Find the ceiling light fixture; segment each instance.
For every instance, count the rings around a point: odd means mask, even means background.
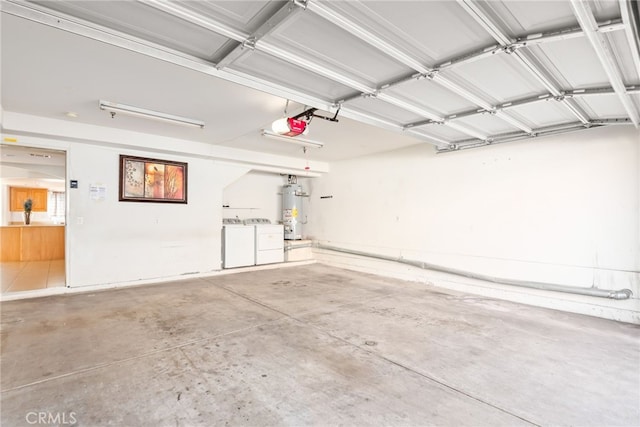
[[[262,131],[262,136],[272,139],[297,144],[308,147],[317,148],[321,148],[325,145],[323,143],[306,139],[295,137],[285,136],[265,130]]]
[[[116,113],[122,113],[147,118],[164,121],[172,123],[197,127],[204,128],[205,124],[203,121],[183,117],[141,108],[137,107],[100,100],[99,105],[100,109],[112,112],[111,113],[112,117],[114,117]]]

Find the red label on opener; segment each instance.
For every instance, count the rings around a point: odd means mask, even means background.
[[[306,128],[307,123],[305,121],[292,118],[288,118],[288,124],[290,131],[284,135],[291,136],[296,136],[304,132]]]

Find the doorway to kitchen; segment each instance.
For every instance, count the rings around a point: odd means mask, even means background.
[[[0,212],[0,255],[1,289],[3,296],[14,293],[64,287],[66,282],[65,274],[66,174],[66,152],[39,148],[0,144],[0,193],[2,201]]]

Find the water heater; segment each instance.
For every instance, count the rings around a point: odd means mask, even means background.
[[[306,195],[303,191],[301,186],[297,184],[289,184],[284,186],[283,187],[283,214],[284,236],[284,240],[298,240],[302,239],[302,229],[303,225],[302,218],[302,198]]]

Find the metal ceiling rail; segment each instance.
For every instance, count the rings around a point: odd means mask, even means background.
[[[574,38],[583,37],[584,33],[579,25],[567,28],[534,33],[518,37],[512,47],[513,49]],[[482,49],[452,58],[433,67],[432,70],[440,72],[452,68],[498,54],[507,53],[510,49],[499,45],[493,44]],[[383,84],[378,88],[378,92],[384,91],[412,81],[428,78],[428,73],[413,72],[404,76],[394,79]],[[598,23],[600,32],[609,32],[623,30],[625,27],[621,19],[614,19]],[[342,99],[340,102],[348,102],[363,96],[358,92]]]
[[[22,1],[7,0],[2,2],[0,10],[5,13],[65,31],[160,60],[248,87],[277,96],[330,112],[334,112],[337,108],[334,102],[312,96],[302,92],[231,69],[220,70],[212,63],[182,52],[160,45],[59,12],[35,4]],[[346,117],[393,131],[404,132],[403,126],[350,108],[341,107],[341,116]],[[405,131],[423,139],[430,138],[428,142],[438,147],[450,144],[449,142],[437,137],[421,132]]]
[[[355,80],[307,60],[262,40],[262,38],[271,32],[279,25],[296,14],[301,9],[292,5],[288,3],[280,9],[255,32],[251,35],[243,34],[240,40],[238,34],[234,34],[234,40],[242,43],[216,65],[218,69],[225,68],[243,55],[255,49],[262,51],[280,59],[283,59],[300,67],[317,73],[366,94],[375,95],[375,89],[367,86]],[[146,3],[168,13],[209,29],[215,32],[219,28],[227,34],[232,34],[228,27],[215,21],[197,15],[179,6],[166,7],[166,3],[155,0],[146,0]],[[416,106],[410,106],[414,112],[430,119],[441,120],[440,116]],[[366,117],[371,121],[381,122],[379,118],[343,107],[342,112],[358,117]],[[451,144],[447,141],[430,135],[425,135],[412,132],[413,134],[430,138],[441,144]],[[404,101],[388,96],[385,100],[396,105],[405,106]],[[384,121],[387,128],[392,126],[397,130],[404,130],[403,126]],[[467,131],[466,134],[476,137],[483,136],[474,131]]]
[[[48,9],[29,3],[18,1],[6,0],[1,3],[1,12],[45,25],[147,56],[189,69],[219,78],[277,96],[331,112],[335,111],[336,107],[332,101],[321,99],[292,89],[281,85],[235,71],[218,70],[212,63],[190,55],[114,30],[58,12],[54,13]],[[397,130],[402,130],[402,126],[396,125]]]
[[[212,63],[188,54],[111,29],[77,18],[31,3],[27,3],[23,1],[5,0],[1,3],[0,11],[5,13],[75,34],[157,59],[245,86],[331,112],[337,109],[332,101],[322,99],[291,89],[287,87],[236,71],[218,70]]]
[[[53,13],[48,9],[21,1],[7,0],[2,3],[2,11],[17,16],[90,38],[207,74],[328,111],[335,111],[337,104],[318,98],[296,90],[231,69],[220,70],[211,62],[114,30],[57,12]],[[255,37],[264,37],[259,33],[270,29],[261,27],[253,35],[244,33],[226,25],[199,15],[178,5],[154,0],[144,0],[144,3],[203,27],[239,42],[246,48],[259,50],[341,83],[370,96],[375,96],[382,100],[421,115],[435,122],[442,123],[480,140],[485,144],[495,140],[460,124],[448,122],[446,118],[408,102],[385,93],[349,77],[310,61],[295,57],[290,53]],[[341,111],[343,116],[395,130],[403,130],[404,126],[344,106]],[[407,133],[436,141],[439,149],[441,144],[453,147],[453,143],[417,130],[409,129]],[[272,18],[272,23],[276,24],[293,12],[286,13],[282,7]],[[561,100],[566,103],[570,97],[579,93],[560,92],[554,88]],[[477,98],[476,100],[493,110],[493,106]],[[522,137],[527,134],[536,134],[537,130],[529,132],[523,129]],[[426,77],[423,73],[417,72],[419,76]]]
[[[521,132],[513,132],[496,135],[489,139],[484,141],[478,140],[466,140],[456,141],[456,143],[444,148],[438,148],[439,153],[482,147],[520,140],[566,133],[579,130],[584,130],[591,127],[600,127],[613,124],[606,121],[594,121],[587,126],[580,122],[572,122],[548,126],[535,129],[533,134]],[[619,119],[611,119],[614,120],[621,120]]]
[[[227,68],[234,62],[250,52],[255,48],[255,43],[275,30],[279,26],[295,17],[301,10],[291,3],[288,2],[267,19],[243,42],[238,45],[228,54],[223,58],[217,62],[216,66],[220,69]]]
[[[222,23],[208,19],[183,7],[171,2],[159,0],[137,0],[142,3],[155,8],[173,16],[178,17],[216,33],[239,42],[243,42],[250,36],[247,34]]]
[[[581,122],[574,122],[552,125],[536,129],[533,135],[520,132],[513,132],[496,135],[487,141],[471,140],[467,140],[457,141],[453,147],[441,149],[438,151],[448,151],[469,148],[475,148],[488,145],[491,145],[536,137],[546,136],[578,130],[583,130],[589,128],[617,125],[630,125],[632,121],[628,118],[613,118],[609,119],[605,119],[591,120],[588,126],[584,126]]]
[[[589,123],[589,117],[583,112],[568,99],[562,97],[561,91],[557,88],[555,83],[537,66],[532,58],[525,54],[524,49],[516,49],[511,52],[516,59],[550,92],[561,100],[564,105],[585,125]],[[477,4],[470,0],[458,0],[458,4],[471,16],[503,47],[509,47],[512,43],[511,39],[505,34],[498,27],[480,8]]]
[[[403,100],[396,97],[391,96],[385,93],[377,93],[379,94],[372,95],[372,97],[396,106],[403,109],[414,113],[418,115],[437,122],[442,122],[444,121],[443,117],[432,112],[424,108],[418,106],[409,102]]]
[[[592,125],[596,124],[617,125],[627,125],[632,124],[630,119],[628,118],[612,118],[608,119],[599,119],[591,120]]]
[[[401,124],[395,123],[370,113],[365,113],[354,108],[342,106],[340,110],[340,116],[347,117],[367,123],[373,124],[379,127],[393,131],[401,131],[405,134],[409,134],[420,137],[423,141],[425,137],[431,140],[426,142],[431,143],[440,149],[440,145],[444,145],[448,146],[452,144],[451,142],[442,138],[436,136],[429,133],[411,129],[406,129]]]
[[[624,83],[613,54],[606,39],[599,33],[595,18],[588,3],[577,0],[571,0],[573,11],[579,23],[596,53],[606,73],[611,84],[623,105],[626,112],[637,129],[640,125],[640,119],[637,111],[630,97],[627,95]]]
[[[493,108],[491,104],[458,84],[438,73],[438,70],[431,69],[423,64],[417,59],[411,56],[352,21],[317,1],[307,0],[295,2],[300,6],[312,12],[353,35],[403,64],[418,72],[418,76],[424,76],[443,87],[485,109],[489,110]],[[532,131],[527,125],[502,112],[498,117],[515,127],[525,131]],[[391,86],[384,85],[377,89],[377,98],[388,102],[392,97],[381,92]],[[468,134],[476,131],[453,125],[460,131]],[[435,121],[439,121],[428,115],[422,115],[427,118]],[[351,97],[342,103],[355,98]],[[409,104],[405,101],[401,102],[405,105]],[[404,108],[397,103],[393,104]],[[406,77],[401,79],[406,82]]]
[[[408,66],[421,73],[427,73],[431,71],[418,60],[403,52],[397,49],[389,43],[373,34],[347,18],[321,4],[311,0],[306,0],[302,1],[296,0],[295,3],[301,7],[312,12],[344,30],[345,30],[378,49],[388,54],[399,62]]]
[[[410,81],[425,79],[428,77],[424,74],[413,72],[412,73],[392,80],[388,82],[381,84],[377,89],[377,94],[380,94],[389,89],[400,84],[406,83]],[[366,96],[368,95],[361,92],[355,92],[336,101],[338,103],[343,104]]]
[[[232,35],[234,40],[240,41],[242,45],[256,51],[262,52],[322,76],[358,91],[366,95],[377,97],[377,89],[344,74],[315,62],[304,58],[298,54],[279,47],[263,39],[254,39],[251,35],[233,32],[231,28],[211,18],[203,16],[173,3],[167,8],[168,3],[157,0],[141,0],[147,4],[174,16],[215,32],[223,31],[222,35]],[[439,121],[443,120],[439,115],[403,100],[386,94],[378,99],[409,110],[433,120]],[[463,126],[455,125],[456,129],[473,137],[479,137],[479,133]],[[295,4],[304,8],[308,7],[307,3],[296,2]],[[244,39],[238,40],[243,35]],[[285,5],[283,9],[289,6]]]
[[[422,129],[410,129],[405,132],[418,136],[422,138],[430,138],[436,141],[441,141],[445,142],[444,147],[437,144],[435,144],[437,150],[445,150],[449,149],[453,150],[456,146],[456,144],[450,141],[443,139],[439,137],[435,137],[427,132],[422,131]],[[472,140],[477,140],[476,138]]]
[[[510,53],[514,50],[524,47],[565,40],[576,38],[583,37],[584,33],[579,25],[567,28],[529,34],[516,38],[514,42],[506,46],[500,45],[492,45],[464,55],[453,58],[437,65],[433,68],[441,71],[452,68],[484,58],[503,53]],[[599,23],[598,26],[600,32],[607,32],[623,30],[624,26],[621,19],[615,19]]]
[[[342,106],[340,110],[340,116],[353,119],[361,122],[370,124],[392,131],[400,132],[418,137],[423,141],[431,144],[440,149],[442,145],[448,146],[452,145],[452,142],[426,132],[418,131],[410,129],[406,129],[400,124],[392,122],[369,113],[365,113],[352,108]]]
[[[234,31],[228,26],[213,19],[192,11],[176,4],[159,0],[139,0],[168,14],[217,33],[230,38],[241,43],[252,50],[260,51],[293,64],[299,67],[312,71],[329,79],[364,93],[373,94],[376,89],[345,75],[314,62],[303,58],[297,54],[278,47],[271,43],[267,42],[262,39],[258,40],[252,39],[250,34]]]
[[[625,29],[625,34],[630,47],[631,53],[637,76],[640,76],[640,18],[638,15],[640,12],[636,10],[636,18],[634,18],[631,1],[622,0],[620,3],[622,19]],[[636,9],[640,9],[640,7],[636,1],[635,5]]]
[[[445,116],[445,121],[449,121],[484,114],[499,114],[508,109],[520,106],[536,103],[536,102],[553,100],[560,101],[549,92],[539,95],[522,98],[499,104],[491,110],[481,109],[473,109]],[[613,87],[596,88],[578,89],[561,92],[563,98],[568,98],[581,97],[593,95],[602,95],[615,94]],[[405,129],[413,128],[426,125],[439,123],[432,120],[421,120],[403,125]],[[626,86],[627,93],[640,93],[640,86]]]
[[[447,147],[454,145],[449,141],[441,138],[428,133],[415,131],[413,130],[408,130],[405,132],[419,137],[424,140],[424,138],[427,138],[437,142],[440,143],[440,144],[432,144],[438,149],[443,148],[439,145],[441,144],[444,145]]]
[[[600,88],[596,88],[576,89],[563,92],[564,96],[566,97],[581,96],[598,95],[615,94],[615,90],[611,87],[602,87]],[[629,94],[640,94],[640,86],[636,85],[630,85],[625,87],[626,92]]]
[[[434,114],[427,110],[398,98],[389,95],[385,93],[380,93],[375,96],[378,99],[412,112],[413,112],[432,121],[447,125],[458,131],[473,137],[483,139],[487,136],[463,125],[455,123],[448,123],[440,116]]]
[[[376,91],[375,87],[370,86],[353,78],[318,63],[304,58],[298,54],[281,48],[263,40],[258,40],[255,45],[255,50],[265,53],[299,67],[315,73],[346,86],[364,93],[373,95]]]

